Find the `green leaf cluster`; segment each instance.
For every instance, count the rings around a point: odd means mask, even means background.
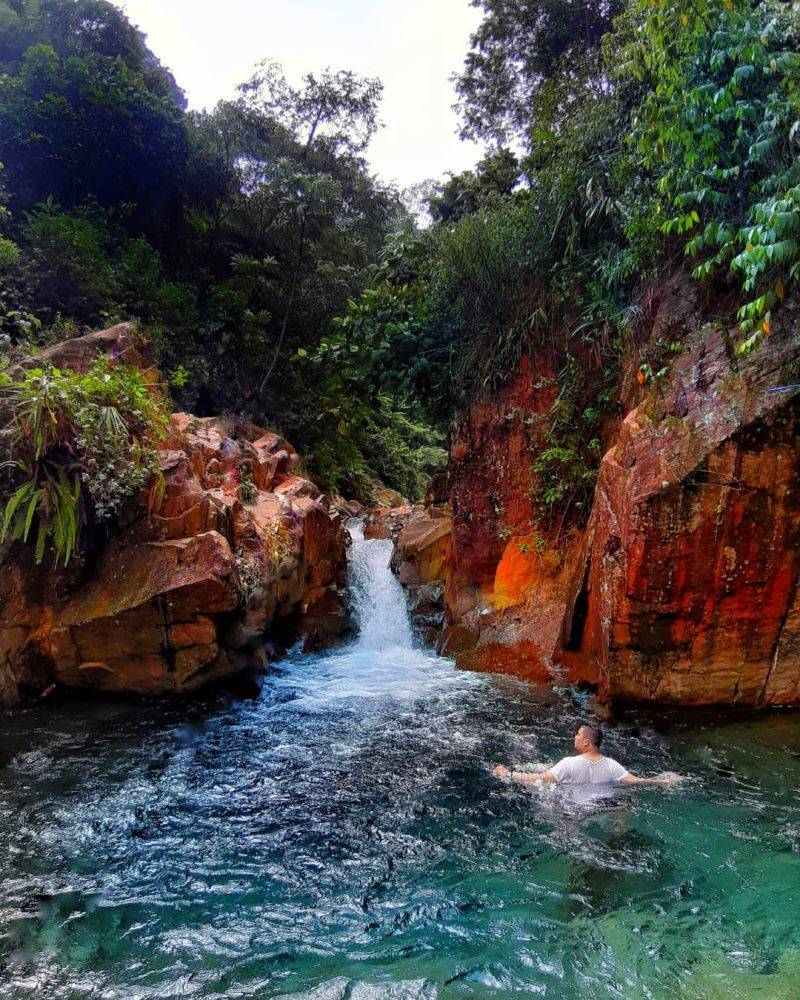
[[[770,332],[771,311],[795,284],[800,271],[800,56],[797,50],[800,20],[793,5],[743,0],[686,0],[676,3],[641,3],[637,5],[642,27],[628,51],[630,65],[648,84],[648,94],[632,120],[631,140],[645,169],[652,174],[664,217],[662,232],[681,236],[686,254],[694,260],[694,275],[702,279],[721,271],[738,280],[742,295],[738,318],[744,336],[739,349],[751,350],[760,335]]]
[[[47,542],[51,541],[55,563],[67,564],[78,547],[81,527],[87,522],[108,522],[119,516],[125,502],[159,478],[155,445],[167,429],[167,411],[162,393],[136,369],[122,364],[113,365],[105,355],[100,355],[85,375],[48,366],[32,368],[12,380],[2,389],[2,407],[12,458],[5,463],[6,478],[3,490],[7,497],[2,519],[2,539],[27,542],[36,521],[35,554],[37,564],[43,557]]]

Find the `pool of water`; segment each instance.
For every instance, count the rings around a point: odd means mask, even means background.
[[[571,799],[556,787],[533,789],[501,783],[490,774],[491,762],[539,765],[566,755],[582,708],[579,695],[539,689],[501,678],[463,673],[413,645],[398,585],[387,571],[388,543],[358,541],[353,548],[353,581],[362,630],[352,646],[318,656],[289,656],[266,678],[259,698],[245,702],[219,696],[187,705],[70,702],[0,718],[0,996],[54,998],[297,997],[322,999],[477,997],[799,997],[800,986],[800,718],[790,715],[753,720],[625,720],[607,733],[605,750],[644,775],[672,769],[693,776],[676,789],[624,790],[605,798]]]

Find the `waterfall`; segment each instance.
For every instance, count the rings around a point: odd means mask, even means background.
[[[274,687],[291,689],[296,707],[327,712],[334,703],[353,703],[351,699],[367,699],[372,702],[402,702],[432,693],[441,693],[449,689],[464,690],[472,686],[472,680],[454,669],[451,661],[439,657],[415,643],[403,588],[389,567],[393,546],[390,540],[364,539],[363,522],[354,519],[349,525],[352,542],[349,559],[349,581],[353,615],[357,625],[357,635],[348,643],[319,654],[295,654],[280,662],[280,675],[271,681]],[[373,718],[379,725],[383,706]]]
[[[404,591],[389,567],[393,546],[391,540],[365,540],[362,521],[353,521],[350,526],[352,543],[349,573],[354,615],[358,626],[357,648],[361,650],[378,650],[395,647],[410,648],[414,643]]]

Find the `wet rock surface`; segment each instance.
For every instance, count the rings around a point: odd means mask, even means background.
[[[172,415],[170,433],[158,450],[164,483],[163,503],[150,512],[145,497],[109,537],[65,570],[34,566],[29,549],[18,545],[6,550],[0,587],[0,702],[13,703],[22,695],[35,695],[53,685],[140,694],[187,693],[239,672],[265,666],[267,641],[280,645],[303,639],[307,648],[320,649],[336,641],[349,625],[345,600],[346,542],[342,515],[328,505],[315,485],[298,473],[298,453],[277,434],[232,417],[197,418],[181,413]],[[132,350],[130,328],[123,326],[61,345],[63,355],[53,362],[80,367],[100,349],[125,361],[149,362],[146,346]],[[253,491],[242,500],[241,482],[252,481]]]
[[[364,534],[366,539],[376,539],[381,540],[396,539],[399,534],[412,515],[413,509],[411,504],[404,502],[392,507],[374,506],[368,509],[364,522]]]
[[[662,392],[651,394],[628,413],[615,443],[603,459],[587,536],[584,578],[576,603],[581,607],[564,623],[577,653],[594,666],[604,696],[693,704],[726,702],[756,705],[800,703],[800,661],[797,642],[798,578],[800,574],[800,400],[797,389],[782,388],[800,381],[800,356],[795,313],[783,312],[751,356],[735,355],[725,326],[710,323],[687,340],[687,349],[672,365]]]
[[[445,621],[446,604],[444,583],[451,550],[452,519],[447,508],[417,506],[409,512],[396,536],[391,565],[408,594],[412,622],[430,645],[437,644]]]
[[[423,513],[416,529],[413,518],[396,539],[395,564],[413,602],[426,606],[426,635],[462,667],[505,672],[528,678],[553,677],[596,685],[602,698],[684,704],[790,705],[800,703],[800,395],[800,342],[796,311],[791,303],[774,316],[771,331],[750,354],[738,355],[731,309],[712,312],[687,274],[678,271],[651,293],[647,327],[638,354],[628,359],[620,383],[620,418],[603,428],[604,453],[590,516],[556,537],[538,524],[531,497],[533,463],[544,447],[543,418],[554,403],[553,354],[523,356],[516,374],[496,391],[477,400],[455,424],[445,485],[432,492],[448,496],[451,531],[446,548],[426,547]],[[642,351],[651,353],[667,341],[681,346],[668,360],[665,375],[644,387],[634,376]],[[430,615],[430,603],[418,588],[434,584],[442,594],[441,624]]]

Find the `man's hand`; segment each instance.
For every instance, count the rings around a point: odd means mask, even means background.
[[[511,773],[510,769],[502,765],[496,765],[493,770],[493,774],[498,777],[505,778],[509,777]]]

